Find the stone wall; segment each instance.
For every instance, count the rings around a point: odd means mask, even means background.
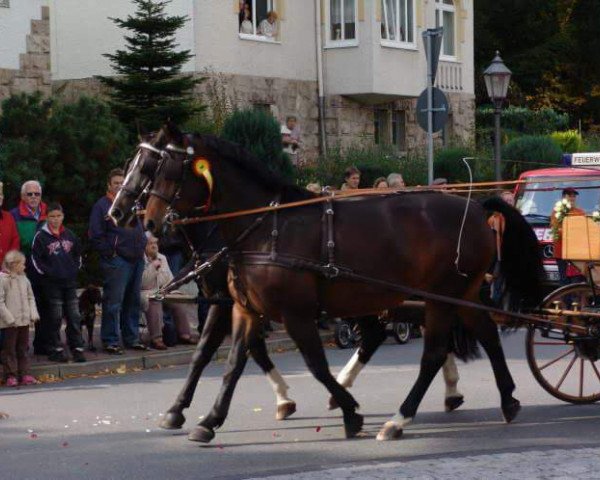
[[[309,162],[319,156],[319,130],[316,82],[249,76],[208,73],[203,75],[209,79],[197,86],[194,94],[208,107],[227,111],[251,107],[268,109],[281,124],[288,115],[296,115],[302,134],[302,157]],[[383,107],[364,105],[344,96],[330,96],[326,102],[326,125],[327,141],[329,148],[338,146],[343,149],[353,146],[368,146],[374,144],[374,111]],[[452,113],[450,130],[453,136],[467,142],[472,141],[474,133],[474,96],[455,93],[447,93]],[[406,150],[424,150],[426,143],[426,134],[418,125],[416,119],[416,99],[401,99],[385,106],[392,110],[402,110],[406,112]],[[69,102],[83,94],[105,97],[107,89],[94,79],[54,81],[54,90]],[[442,145],[442,133],[437,133],[434,138],[437,145]]]
[[[32,93],[39,90],[46,96],[51,94],[52,90],[50,63],[50,32],[49,7],[42,7],[42,18],[38,20],[31,20],[31,28],[26,40],[27,51],[20,55],[19,70],[0,69],[0,102],[12,94],[25,93]]]

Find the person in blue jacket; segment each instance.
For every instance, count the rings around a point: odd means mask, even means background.
[[[58,362],[67,362],[69,358],[65,354],[60,335],[63,317],[66,318],[66,330],[67,342],[74,361],[81,363],[86,361],[83,351],[84,343],[81,332],[81,318],[78,306],[77,289],[77,275],[81,265],[81,245],[77,236],[63,225],[64,215],[62,206],[58,203],[52,203],[48,206],[47,215],[47,220],[33,237],[31,261],[39,277],[39,280],[44,297],[44,304],[48,306],[48,314],[43,317],[48,323],[45,328],[48,338],[48,360]]]
[[[147,350],[146,346],[141,343],[139,333],[141,280],[144,267],[144,254],[146,239],[141,223],[138,219],[132,228],[117,227],[108,216],[108,211],[124,180],[124,173],[122,169],[114,169],[109,172],[107,193],[95,203],[92,209],[89,228],[91,246],[100,254],[100,266],[104,277],[101,331],[101,337],[104,349],[107,353],[119,355],[123,353],[119,339],[119,326],[124,347],[136,350]]]

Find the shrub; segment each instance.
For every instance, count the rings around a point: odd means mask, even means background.
[[[524,136],[510,141],[504,148],[502,154],[505,165],[503,169],[503,178],[517,178],[520,173],[524,171],[547,166],[552,166],[560,164],[562,151],[558,145],[548,136]]]
[[[281,141],[281,128],[278,122],[269,114],[261,110],[248,109],[235,112],[225,120],[221,134],[223,138],[242,145],[259,159],[263,160],[270,170],[289,179],[293,178],[293,167],[288,155],[284,153]]]
[[[550,108],[544,108],[537,110],[532,110],[527,108],[511,106],[503,110],[501,115],[503,144],[521,135],[544,135],[567,129],[569,124],[569,114],[557,112]],[[489,146],[493,145],[494,125],[494,109],[488,106],[484,106],[476,109],[477,141],[478,145]]]
[[[563,152],[572,153],[580,152],[583,146],[583,141],[582,137],[577,130],[566,130],[568,131],[553,132],[550,136],[555,142]]]
[[[460,147],[451,147],[438,150],[435,154],[434,159],[434,177],[442,177],[447,179],[449,183],[463,183],[469,181],[469,172],[461,159],[468,157],[472,158],[475,156],[473,152],[467,148],[458,146]],[[473,170],[473,160],[469,160],[469,164]]]

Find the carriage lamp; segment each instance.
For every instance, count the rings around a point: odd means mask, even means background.
[[[507,96],[508,88],[512,73],[505,65],[500,56],[499,51],[496,51],[496,55],[488,67],[483,74],[488,95],[494,106],[494,117],[495,121],[494,140],[495,175],[496,181],[501,181],[502,177],[501,170],[500,131],[500,118],[502,106]]]

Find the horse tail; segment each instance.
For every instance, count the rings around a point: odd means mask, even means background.
[[[453,327],[449,345],[449,351],[454,353],[456,357],[465,362],[473,359],[477,359],[481,357],[478,344],[473,334],[467,329],[466,329],[461,321],[457,319],[455,322]]]
[[[502,240],[500,268],[500,272],[504,278],[507,292],[511,297],[511,303],[516,306],[530,308],[538,306],[543,298],[542,282],[545,277],[541,253],[538,240],[531,227],[518,210],[496,196],[482,203],[485,209],[501,213],[505,220],[505,229]]]

